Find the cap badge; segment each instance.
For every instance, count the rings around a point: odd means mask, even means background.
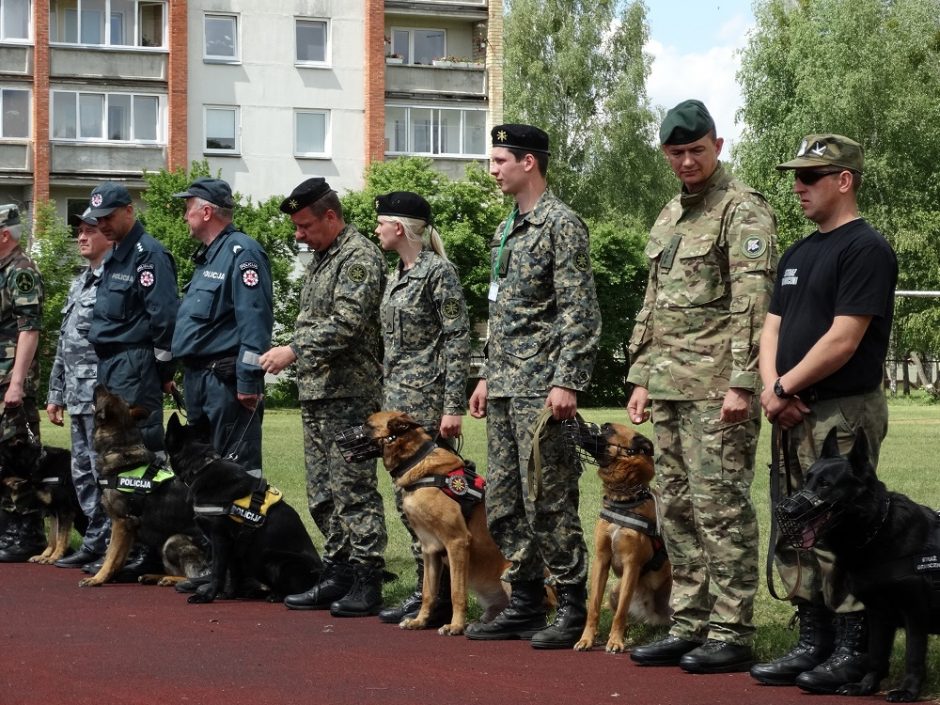
[[[501,142],[505,142],[506,141],[508,136],[505,130],[499,130],[497,133],[497,140]]]
[[[298,205],[298,203],[296,199],[291,199],[288,204],[291,209],[297,209]]]
[[[826,151],[826,145],[821,142],[816,142],[812,148],[809,151],[817,156],[822,156]]]
[[[100,193],[96,193],[91,196],[91,200],[90,200],[92,207],[96,208],[100,207],[103,201],[103,197]]]

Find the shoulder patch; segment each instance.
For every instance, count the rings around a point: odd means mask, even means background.
[[[244,285],[249,288],[255,288],[260,282],[260,278],[257,266],[254,262],[240,264],[241,274],[241,280]]]
[[[146,288],[149,288],[153,286],[155,282],[155,272],[151,269],[142,269],[138,275],[138,281],[140,285]]]
[[[365,281],[367,277],[367,271],[364,265],[360,263],[354,263],[347,268],[347,276],[350,281],[354,283],[359,284]]]
[[[767,242],[763,237],[757,236],[753,236],[746,238],[742,244],[742,254],[749,259],[756,259],[760,257],[766,252],[767,246]]]
[[[590,261],[589,257],[587,253],[582,251],[578,253],[575,257],[574,263],[577,270],[584,272],[588,271],[590,268]]]
[[[35,287],[35,278],[33,273],[28,270],[21,270],[15,274],[14,284],[20,293],[30,293]]]
[[[456,297],[447,297],[442,305],[441,310],[444,317],[451,320],[456,319],[460,315],[461,309],[460,300]]]

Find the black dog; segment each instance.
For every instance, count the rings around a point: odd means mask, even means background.
[[[272,600],[307,590],[317,582],[322,568],[321,560],[297,512],[264,480],[250,476],[241,465],[221,458],[210,443],[208,423],[184,426],[174,413],[168,423],[165,442],[175,472],[189,487],[199,526],[211,542],[212,568],[210,582],[188,598],[190,602],[212,602],[217,596],[229,597],[253,596],[268,590],[267,597]]]
[[[858,431],[849,456],[840,456],[835,428],[827,436],[820,458],[808,469],[803,490],[781,502],[776,512],[786,539],[798,548],[809,548],[818,543],[836,555],[836,569],[845,573],[849,590],[865,604],[869,621],[869,671],[859,683],[845,685],[837,692],[848,695],[869,695],[877,691],[881,680],[888,674],[889,660],[897,627],[906,630],[906,672],[900,688],[888,692],[888,702],[909,702],[917,699],[926,675],[927,633],[940,633],[940,515],[901,494],[887,490],[868,460],[868,440],[863,430]]]

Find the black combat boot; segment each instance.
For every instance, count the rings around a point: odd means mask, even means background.
[[[319,582],[304,593],[289,595],[284,599],[284,603],[288,608],[298,610],[318,610],[329,609],[332,603],[347,593],[353,583],[353,569],[347,562],[325,559],[323,563],[323,569]]]
[[[418,564],[416,571],[417,573],[415,590],[397,605],[386,608],[380,611],[378,616],[381,622],[389,624],[399,624],[404,618],[411,618],[417,615],[421,605],[424,567],[422,562]]]
[[[336,617],[362,617],[375,615],[380,612],[382,605],[382,580],[383,572],[381,568],[364,564],[355,564],[353,568],[354,577],[352,585],[347,593],[330,605],[330,614]]]
[[[834,650],[828,659],[811,670],[801,673],[795,680],[796,685],[808,692],[834,694],[840,686],[861,681],[869,669],[868,658],[868,635],[867,622],[864,611],[836,615],[836,644]]]
[[[833,615],[825,606],[800,600],[796,602],[797,610],[795,617],[799,622],[799,635],[797,643],[790,652],[771,662],[755,664],[750,670],[750,675],[759,682],[769,685],[793,685],[800,674],[812,670],[828,658],[834,649],[834,638]]]
[[[466,637],[472,640],[494,640],[529,639],[547,626],[546,621],[547,610],[544,605],[545,589],[543,580],[513,582],[510,603],[489,623],[474,623],[468,626],[465,631]]]
[[[40,554],[47,548],[47,543],[43,519],[40,513],[35,511],[24,514],[16,513],[10,513],[8,517],[8,530],[10,534],[10,538],[6,544],[0,551],[0,563],[26,562],[32,557]]]
[[[571,649],[579,639],[584,629],[586,618],[586,590],[584,584],[579,585],[557,586],[559,603],[553,622],[546,628],[538,632],[531,637],[531,647],[539,649]]]
[[[13,512],[7,511],[0,511],[0,550],[4,549],[8,546],[15,540],[17,523],[13,517]]]

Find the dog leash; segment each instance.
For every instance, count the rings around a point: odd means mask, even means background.
[[[252,422],[262,401],[260,396],[246,422],[237,443],[233,446],[233,450],[225,456],[225,460],[237,461],[238,457],[237,450],[241,447],[248,429]],[[222,448],[227,447],[235,431],[234,425],[226,438]]]
[[[784,481],[786,485],[786,496],[790,496],[793,490],[790,475],[791,461],[790,432],[781,428],[779,424],[774,423],[772,427],[772,455],[770,468],[770,534],[765,566],[766,580],[770,595],[775,599],[788,602],[793,598],[800,586],[802,577],[802,569],[799,553],[796,553],[797,578],[793,586],[782,598],[777,591],[774,582],[774,558],[775,548],[779,539],[779,525],[775,511],[782,497]]]

